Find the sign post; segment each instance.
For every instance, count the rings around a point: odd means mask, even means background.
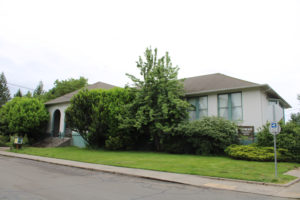
[[[276,122],[272,122],[269,127],[269,130],[272,135],[273,133],[274,139],[274,153],[275,169],[275,177],[277,177],[277,159],[276,144],[276,136],[279,132],[280,134],[281,129],[280,125]]]

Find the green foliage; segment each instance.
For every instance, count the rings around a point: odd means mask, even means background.
[[[244,160],[257,161],[274,161],[274,148],[272,147],[261,147],[252,145],[231,145],[225,149],[225,153],[230,157],[236,159]],[[286,149],[281,148],[277,149],[277,160],[280,161],[292,161],[293,159],[293,155]]]
[[[16,97],[5,104],[0,110],[0,131],[6,135],[12,135],[16,134],[20,136],[25,136],[26,133],[30,141],[32,141],[40,139],[45,131],[47,124],[49,116],[47,111],[43,103],[37,99],[24,97],[20,98],[21,97]]]
[[[167,140],[165,145],[166,151],[177,153],[193,153],[205,155],[208,154],[220,154],[224,153],[224,149],[228,146],[232,144],[237,144],[238,142],[237,128],[235,124],[229,121],[222,118],[214,117],[206,117],[196,121],[191,121],[180,124],[174,133],[170,137],[169,141]]]
[[[300,126],[292,121],[285,124],[281,124],[281,132],[276,136],[277,146],[280,148],[284,148],[290,150],[296,149],[300,149]],[[267,125],[263,127],[263,128],[257,135],[257,142],[258,146],[273,146],[274,144],[273,136],[269,132],[268,125]]]
[[[295,161],[300,162],[300,126],[297,122],[292,121],[285,124],[281,123],[281,132],[277,135],[276,136],[277,147],[286,149],[292,154],[293,154],[292,158],[294,162]],[[267,125],[263,127],[263,128],[257,135],[257,145],[263,147],[270,147],[274,145],[274,142],[273,135],[270,134],[268,129],[268,125]]]
[[[117,150],[124,149],[124,139],[120,138],[120,136],[114,136],[116,137],[109,136],[107,140],[105,142],[105,148],[112,150]]]
[[[74,91],[78,89],[80,89],[86,86],[87,84],[87,79],[83,77],[78,78],[80,79],[69,78],[71,79],[63,80],[62,81],[56,80],[54,83],[54,87],[47,92],[39,95],[39,98],[43,100],[45,102],[58,97],[63,96],[63,95]],[[36,89],[36,95],[40,94],[39,93],[43,93],[43,90],[41,82],[40,83]]]
[[[109,136],[114,137],[118,136],[120,141],[121,138],[125,138],[127,132],[124,128],[122,131],[119,127],[119,123],[125,111],[125,105],[132,100],[131,99],[128,89],[116,88],[108,90],[82,90],[71,99],[71,104],[66,112],[66,117],[68,125],[71,129],[81,134],[82,137],[92,146],[104,146],[106,140]]]
[[[0,135],[0,147],[1,147],[5,146],[3,147],[8,146],[7,144],[9,141],[9,137],[5,135]]]
[[[172,133],[177,124],[181,122],[187,118],[187,111],[189,104],[183,100],[184,92],[183,87],[183,83],[177,79],[179,67],[173,67],[168,53],[160,59],[157,59],[157,49],[155,49],[153,53],[152,49],[146,49],[145,54],[145,61],[140,57],[136,67],[140,70],[141,79],[138,78],[132,75],[127,74],[134,84],[134,89],[133,89],[135,96],[132,102],[129,104],[127,116],[123,119],[122,124],[123,127],[132,128],[136,129],[137,134],[150,139],[148,140],[157,151],[161,150],[161,145],[166,135]]]
[[[32,97],[32,93],[29,91],[28,91],[25,96],[26,97],[31,98]]]
[[[291,117],[291,122],[298,123],[296,124],[300,125],[300,113],[295,113],[297,114],[292,114]]]
[[[20,89],[18,89],[18,90],[14,95],[14,97],[22,97],[23,95]]]
[[[34,91],[33,93],[33,97],[37,98],[38,97],[39,97],[45,93],[44,89],[43,88],[43,83],[41,80],[38,85]]]
[[[2,72],[0,76],[0,109],[1,107],[1,106],[5,104],[9,99],[10,101],[10,93],[7,85],[7,81],[5,76],[3,72]]]
[[[270,134],[269,129],[269,122],[268,124],[264,125],[261,129],[257,134],[256,136],[257,140],[257,145],[262,147],[264,146],[266,147],[270,147],[274,145],[273,140],[273,136],[274,135]]]

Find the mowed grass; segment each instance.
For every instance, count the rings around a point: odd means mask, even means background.
[[[278,163],[278,178],[275,178],[274,173],[274,162],[261,162],[249,161],[235,160],[225,157],[213,156],[183,155],[162,153],[150,152],[126,151],[114,151],[100,150],[82,149],[74,147],[46,148],[38,148],[28,147],[21,150],[13,150],[13,152],[56,158],[92,163],[116,166],[135,168],[145,169],[177,173],[198,175],[205,176],[219,177],[235,179],[248,180],[263,182],[282,183],[286,183],[296,178],[288,175],[282,175],[286,172],[295,168],[300,167],[300,164],[294,163],[288,163],[282,162]]]

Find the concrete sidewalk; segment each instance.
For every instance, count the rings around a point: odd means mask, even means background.
[[[290,171],[288,174],[298,177],[298,179],[292,183],[287,184],[283,185],[271,184],[265,184],[257,182],[249,181],[243,181],[219,178],[206,177],[195,175],[180,174],[147,170],[130,168],[110,166],[98,164],[85,163],[81,162],[58,159],[22,154],[15,153],[3,151],[0,151],[0,155],[13,157],[27,159],[44,162],[61,165],[86,169],[104,172],[113,173],[150,179],[170,182],[183,184],[200,187],[214,188],[228,190],[251,193],[275,196],[279,197],[300,198],[300,169]]]

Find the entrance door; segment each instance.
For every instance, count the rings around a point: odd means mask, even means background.
[[[61,114],[59,110],[56,110],[54,113],[54,117],[53,132],[53,137],[58,137],[59,135],[60,124]]]

